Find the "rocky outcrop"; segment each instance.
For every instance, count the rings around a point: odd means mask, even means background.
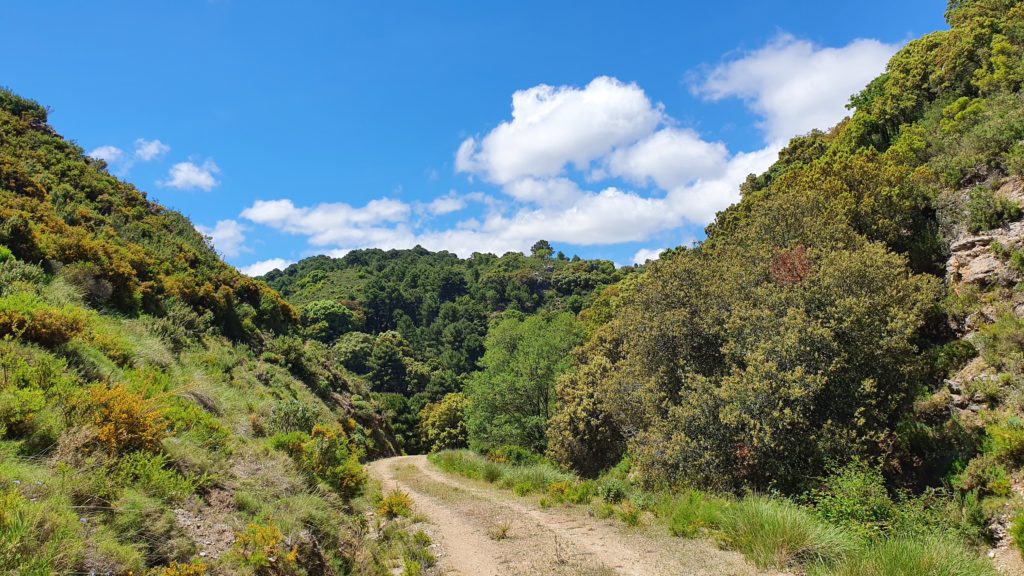
[[[952,243],[946,268],[948,284],[955,287],[962,284],[972,284],[980,286],[1011,285],[1022,279],[1021,274],[1011,268],[1008,262],[1010,254],[1014,251],[1024,249],[1024,222],[1013,222],[1006,226],[980,234],[962,237]],[[996,194],[1024,206],[1024,181],[1019,178],[1010,178],[999,187]]]
[[[975,284],[980,286],[1003,285],[1012,285],[1021,279],[1021,274],[1009,267],[1008,256],[1012,251],[1024,249],[1024,222],[1014,222],[1004,228],[993,230],[981,235],[967,237],[953,243],[950,248],[950,256],[947,262],[947,279],[951,285],[964,284]],[[999,253],[993,249],[996,245],[1001,247]]]

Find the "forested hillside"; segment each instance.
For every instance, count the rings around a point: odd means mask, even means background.
[[[532,419],[529,443],[517,431],[505,426],[505,433],[486,442],[490,445],[520,443],[543,452],[546,423],[555,408],[553,384],[567,355],[582,336],[574,316],[589,317],[595,313],[586,309],[603,289],[631,274],[636,268],[617,268],[611,261],[585,260],[554,252],[548,241],[537,241],[529,256],[513,252],[500,256],[477,253],[464,260],[448,252],[432,253],[419,247],[409,250],[356,250],[341,258],[313,257],[267,274],[263,279],[297,307],[304,335],[329,345],[336,361],[360,377],[389,415],[401,450],[411,453],[466,444],[465,430],[453,433],[438,430],[422,421],[448,413],[443,408],[464,406],[471,382],[475,377],[479,395],[504,397],[507,402],[518,403],[521,411],[509,409],[500,414],[478,412],[478,423],[495,418]],[[533,341],[531,361],[546,365],[544,373],[514,374],[513,358],[506,357],[501,372],[510,377],[500,384],[480,369],[497,361],[497,343],[485,354],[488,333],[507,334],[505,349],[519,347],[526,353],[525,341]]]
[[[18,574],[382,574],[397,565],[428,565],[427,537],[408,535],[399,524],[369,524],[363,514],[374,496],[359,461],[396,452],[388,424],[360,384],[335,365],[325,345],[301,339],[298,314],[271,289],[224,264],[185,218],[148,201],[143,193],[109,175],[102,161],[90,159],[47,126],[47,111],[37,104],[0,89],[0,572]]]

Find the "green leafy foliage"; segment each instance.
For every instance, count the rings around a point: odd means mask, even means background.
[[[582,333],[574,318],[569,313],[532,315],[523,320],[513,317],[505,318],[493,326],[487,335],[487,350],[481,362],[483,369],[472,376],[466,391],[468,397],[467,422],[470,445],[475,448],[486,449],[508,444],[516,445],[541,453],[546,449],[546,432],[548,421],[556,408],[555,379],[569,367],[569,352],[582,341]]]
[[[431,451],[465,448],[468,444],[468,434],[465,418],[468,405],[468,400],[463,393],[451,393],[444,396],[440,401],[424,406],[419,415],[424,439]]]
[[[366,475],[358,461],[358,456],[354,451],[344,431],[325,426],[315,426],[309,434],[298,432],[277,435],[272,438],[272,445],[289,453],[312,482],[323,482],[344,498],[350,499],[360,494],[366,481]]]

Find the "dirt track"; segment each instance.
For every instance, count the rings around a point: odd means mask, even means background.
[[[696,576],[733,576],[758,574],[740,555],[720,550],[707,541],[673,538],[657,528],[627,528],[614,521],[596,519],[577,509],[555,508],[542,509],[531,499],[521,498],[483,483],[440,472],[422,456],[404,456],[377,461],[369,465],[370,473],[380,481],[385,491],[397,487],[412,496],[417,512],[428,518],[429,532],[438,545],[438,574],[469,576],[551,575]]]

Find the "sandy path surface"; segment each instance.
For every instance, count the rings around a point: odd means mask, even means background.
[[[399,488],[411,495],[417,512],[428,518],[431,534],[438,546],[438,573],[467,576],[549,575],[638,576],[744,576],[758,574],[739,554],[720,550],[707,541],[673,538],[657,528],[629,529],[617,522],[592,518],[575,508],[541,508],[528,498],[520,498],[486,484],[439,471],[422,456],[404,456],[377,461],[369,465],[370,473],[381,482],[384,490]],[[504,530],[505,537],[496,536]]]

